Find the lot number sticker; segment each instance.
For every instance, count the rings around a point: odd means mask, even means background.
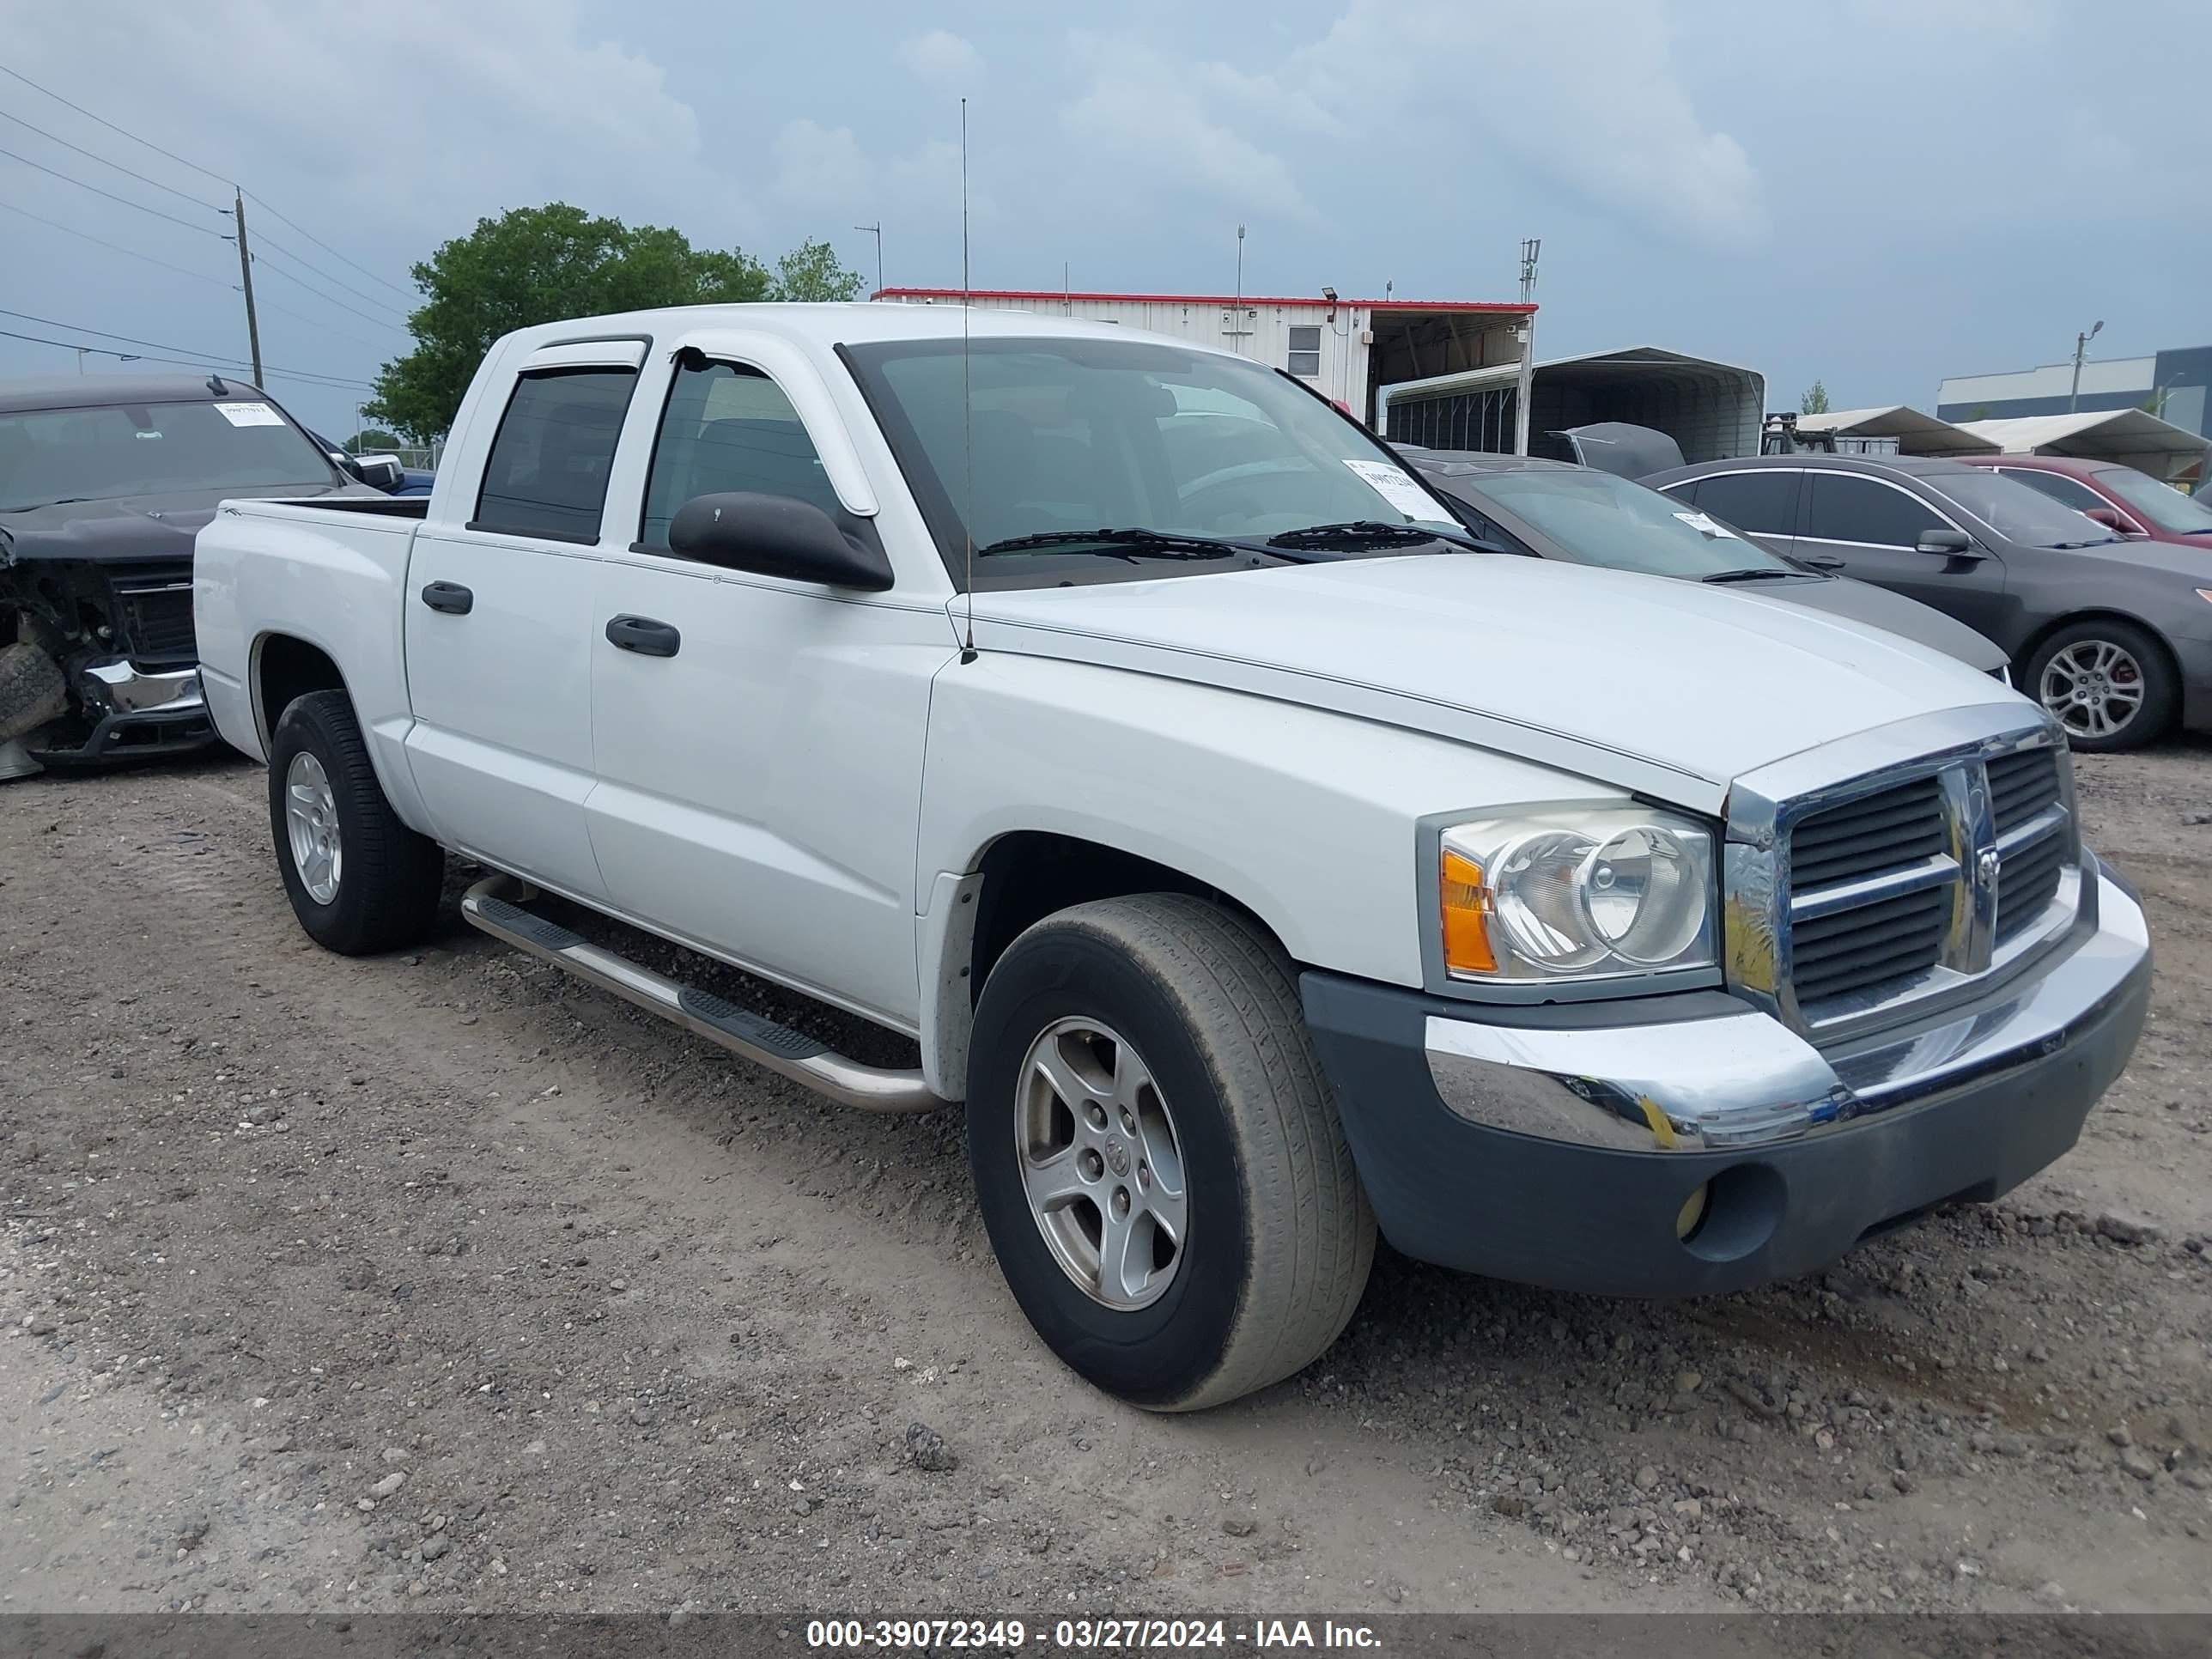
[[[216,403],[215,408],[234,427],[283,426],[283,417],[266,403],[246,402],[242,403]]]
[[[1451,522],[1442,505],[1401,469],[1393,465],[1368,459],[1346,458],[1343,464],[1382,495],[1387,503],[1410,519],[1446,523]]]

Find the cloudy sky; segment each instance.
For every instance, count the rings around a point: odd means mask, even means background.
[[[2078,0],[1831,0],[1796,6],[1698,0],[1279,0],[1274,5],[758,4],[744,0],[196,0],[194,4],[0,0],[0,64],[192,164],[167,159],[1,74],[0,330],[153,353],[244,355],[235,255],[218,214],[234,179],[281,216],[248,202],[266,362],[344,382],[404,349],[408,265],[488,213],[556,199],[769,258],[806,236],[826,237],[873,283],[877,220],[892,284],[957,283],[959,97],[969,98],[975,283],[1084,289],[1226,291],[1244,222],[1246,292],[1510,298],[1520,239],[1543,238],[1539,355],[1650,343],[1759,368],[1778,407],[1819,375],[1838,406],[1933,400],[1938,378],[2060,360],[2091,320],[2106,319],[2098,356],[2212,342],[2212,28],[2200,0],[2148,0],[2106,11]],[[304,417],[342,434],[358,392],[271,377]],[[71,371],[75,352],[0,337],[0,375]]]

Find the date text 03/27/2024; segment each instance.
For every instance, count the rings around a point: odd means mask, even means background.
[[[1256,1649],[1313,1648],[1373,1650],[1382,1645],[1371,1626],[1330,1620],[1254,1619],[1243,1626],[1220,1620],[1064,1619],[1033,1628],[1015,1619],[831,1620],[810,1620],[805,1632],[808,1648],[821,1650],[975,1649],[988,1650],[1018,1650],[1030,1644],[1071,1650],[1139,1650],[1244,1647]]]

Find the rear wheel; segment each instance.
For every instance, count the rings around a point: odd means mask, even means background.
[[[1034,1327],[1064,1362],[1103,1390],[1152,1410],[1190,1410],[1225,1401],[1293,1374],[1328,1347],[1354,1310],[1371,1267],[1376,1227],[1308,1036],[1287,960],[1257,927],[1214,905],[1179,895],[1153,895],[1084,904],[1046,918],[1018,938],[993,969],[978,1006],[968,1106],[970,1158],[983,1215],[1006,1282]]]
[[[443,854],[438,845],[402,823],[380,788],[349,699],[343,690],[325,690],[302,696],[286,708],[273,737],[269,775],[272,834],[287,894],[305,932],[326,948],[345,955],[373,954],[419,941],[434,928],[442,888]]]
[[[2130,749],[2155,739],[2171,726],[2179,702],[2178,679],[2160,642],[2142,628],[2117,619],[2092,618],[2062,627],[2043,643],[2029,660],[2025,687],[2064,726],[2073,748],[2092,752]]]

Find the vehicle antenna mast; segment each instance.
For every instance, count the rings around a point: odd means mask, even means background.
[[[974,470],[972,430],[972,405],[969,379],[969,333],[972,298],[970,288],[968,170],[967,98],[961,98],[961,199],[963,334],[962,343],[963,453],[966,478],[963,509],[965,627],[960,659],[965,665],[977,659],[973,625],[974,550]]]

